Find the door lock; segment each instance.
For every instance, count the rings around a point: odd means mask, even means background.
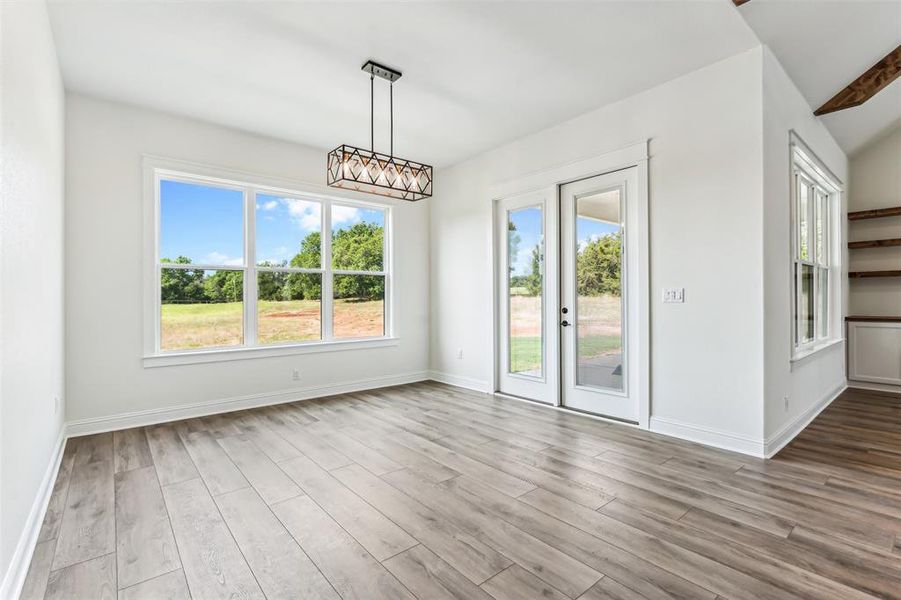
[[[566,327],[570,326],[570,323],[566,320],[564,320],[561,322],[561,326]]]
[[[562,314],[567,314],[569,311],[567,307],[563,307],[561,310]]]

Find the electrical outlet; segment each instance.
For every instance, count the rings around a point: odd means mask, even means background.
[[[54,415],[59,413],[60,407],[60,399],[58,396],[54,396],[53,401],[53,411]]]
[[[456,355],[457,359],[463,359],[463,349],[458,349]]]
[[[684,303],[684,288],[664,288],[663,293],[663,303]]]
[[[784,411],[786,411],[786,413],[789,409],[789,396],[785,396],[783,397],[784,405]]]
[[[292,372],[292,380],[297,381],[301,380],[301,375],[299,370],[295,368]]]

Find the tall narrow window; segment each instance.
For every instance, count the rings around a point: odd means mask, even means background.
[[[243,311],[245,262],[244,255],[244,193],[239,189],[165,180],[160,182],[159,220],[160,224],[159,254],[160,280],[160,349],[166,351],[241,346],[244,341]]]
[[[388,336],[387,305],[389,299],[388,208],[279,190],[237,182],[226,182],[191,174],[153,170],[156,194],[156,284],[152,303],[157,309],[154,346],[157,353],[279,346]]]
[[[321,236],[322,222],[321,205],[316,202],[295,198],[257,193],[255,205],[257,280],[257,339],[260,344],[273,344],[320,340],[322,335],[321,297],[322,281]]]
[[[333,333],[336,338],[357,338],[384,336],[386,275],[385,266],[385,214],[383,210],[363,208],[333,204],[331,208],[332,240],[331,248],[333,276],[332,284],[333,296]]]
[[[794,311],[793,338],[794,352],[796,356],[812,350],[837,336],[833,323],[833,299],[837,297],[833,272],[839,256],[833,233],[839,195],[839,187],[825,169],[801,146],[792,145],[792,211],[793,287]]]

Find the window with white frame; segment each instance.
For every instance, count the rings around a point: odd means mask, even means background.
[[[835,181],[806,148],[797,143],[792,143],[792,242],[793,264],[793,347],[795,356],[802,355],[836,338],[838,334],[834,321],[838,279],[836,268],[840,254],[837,246],[838,236],[836,227],[839,198],[839,187]]]
[[[384,337],[388,336],[387,309],[389,284],[388,231],[390,213],[388,207],[156,169],[154,173],[155,205],[155,352],[159,354],[218,349],[273,347]]]

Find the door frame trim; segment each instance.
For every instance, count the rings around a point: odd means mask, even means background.
[[[500,317],[498,307],[500,293],[498,263],[501,242],[496,235],[497,202],[509,197],[551,188],[559,208],[559,187],[566,183],[627,168],[637,167],[638,188],[634,200],[638,203],[639,221],[637,225],[638,242],[641,255],[638,259],[639,275],[636,290],[638,295],[639,329],[636,335],[639,347],[637,368],[640,372],[638,395],[638,427],[649,429],[651,400],[650,395],[650,342],[649,231],[649,139],[605,153],[530,173],[489,186],[488,191],[491,214],[488,225],[490,270],[492,346],[492,390],[499,392],[499,326]],[[561,407],[562,397],[559,388],[554,406]],[[559,296],[549,301],[556,303],[559,310]]]

